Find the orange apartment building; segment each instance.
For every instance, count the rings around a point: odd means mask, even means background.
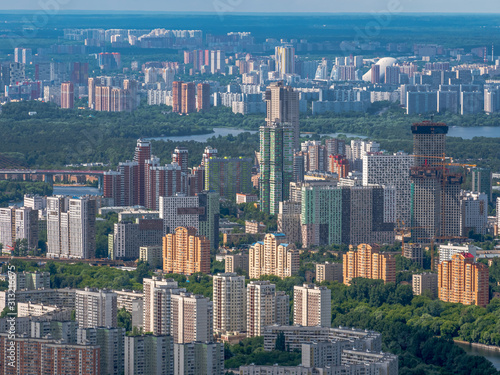
[[[476,305],[484,307],[489,303],[489,271],[487,266],[483,264],[474,262],[474,256],[469,253],[460,253],[452,255],[452,261],[443,261],[438,266],[438,291],[439,299],[446,302],[461,303],[467,305]]]
[[[168,234],[163,239],[163,270],[167,273],[174,273],[188,275],[199,272],[210,273],[210,242],[205,236],[197,236],[195,228],[178,227],[175,231],[175,234]]]
[[[378,247],[365,244],[359,244],[356,251],[352,250],[343,255],[343,276],[344,284],[349,285],[352,279],[357,278],[380,279],[384,280],[385,283],[394,282],[396,281],[396,274],[395,259],[389,255],[381,254]]]

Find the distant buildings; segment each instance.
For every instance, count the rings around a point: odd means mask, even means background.
[[[117,327],[117,295],[111,291],[86,288],[83,290],[77,290],[75,296],[76,300],[75,304],[76,308],[76,320],[81,328],[112,327]]]
[[[299,254],[293,245],[286,243],[285,235],[280,232],[275,234],[266,234],[264,241],[255,243],[250,249],[249,258],[249,277],[252,279],[258,279],[262,275],[275,275],[281,278],[293,276],[299,271]]]
[[[126,336],[124,343],[125,362],[124,369],[125,375],[173,375],[174,364],[173,357],[173,340],[172,336],[162,335],[143,335],[139,336]]]
[[[433,297],[438,297],[438,274],[434,273],[423,273],[421,274],[414,274],[412,277],[412,287],[414,295],[420,295],[428,293]]]
[[[0,208],[0,243],[3,244],[3,248],[7,249],[10,247],[14,248],[17,240],[26,240],[26,250],[36,250],[38,247],[38,210],[31,209],[30,207],[22,207],[20,208],[12,207]]]
[[[184,292],[180,292],[180,294],[171,294],[171,333],[175,343],[189,343],[197,341],[204,342],[211,342],[213,339],[213,301],[200,295],[194,295]],[[161,318],[168,319],[168,315]]]
[[[392,282],[396,282],[396,274],[395,259],[388,255],[380,253],[378,249],[366,244],[359,244],[356,251],[352,250],[343,255],[343,265],[344,269],[343,274],[344,280],[344,284],[349,285],[353,279],[358,277],[372,279],[380,279],[387,283]]]
[[[476,305],[486,307],[489,301],[489,274],[488,267],[483,264],[474,262],[474,256],[469,253],[457,253],[452,256],[451,260],[442,261],[438,266],[438,285],[439,299],[446,302],[461,303],[467,305]]]
[[[323,264],[315,264],[316,278],[316,283],[320,283],[324,281],[332,281],[343,282],[343,267],[342,263],[331,263],[327,262]]]
[[[472,168],[472,192],[477,192],[485,194],[488,202],[492,200],[492,174],[490,169],[486,168]]]
[[[224,364],[224,344],[211,342],[190,342],[186,343],[178,343],[174,344],[174,350],[173,354],[174,360],[174,375],[189,375],[187,374],[199,375],[206,374],[221,375],[225,375]]]
[[[235,201],[237,193],[250,193],[253,189],[251,181],[252,170],[253,162],[251,158],[236,158],[208,157],[205,162],[205,190],[218,192],[220,196]]]
[[[446,261],[451,261],[454,254],[467,253],[471,254],[474,259],[476,256],[477,247],[471,244],[465,244],[451,243],[446,244],[440,244],[438,249],[439,255],[439,263]]]
[[[74,90],[74,86],[72,82],[65,82],[61,84],[61,108],[66,109],[70,109],[74,108],[74,101],[75,95]]]

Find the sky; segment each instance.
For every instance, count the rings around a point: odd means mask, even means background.
[[[479,0],[473,1],[467,0],[185,0],[181,1],[177,0],[14,0],[0,0],[0,10],[39,10],[43,11],[78,10],[106,10],[121,11],[140,10],[144,11],[203,12],[219,13],[260,12],[311,12],[330,13],[353,12],[379,12],[402,13],[410,12],[467,13],[500,13],[500,2],[496,0]]]

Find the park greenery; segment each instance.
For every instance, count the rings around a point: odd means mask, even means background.
[[[34,102],[18,102],[5,105],[0,116],[0,131],[4,136],[1,157],[12,159],[15,163],[26,167],[49,168],[59,168],[71,163],[102,162],[113,166],[132,157],[137,138],[152,138],[153,153],[164,163],[170,163],[172,151],[178,146],[189,147],[189,166],[199,165],[203,151],[207,144],[218,149],[221,156],[242,156],[253,157],[259,146],[258,134],[245,133],[235,136],[210,138],[207,143],[154,140],[163,137],[212,133],[212,128],[223,127],[239,128],[256,131],[264,122],[264,115],[247,115],[235,114],[227,107],[215,107],[205,114],[194,113],[184,116],[172,113],[170,107],[141,105],[134,113],[114,113],[90,111],[85,109],[63,110],[50,103]],[[381,143],[382,148],[390,152],[412,151],[412,139],[409,124],[425,119],[418,116],[407,116],[399,106],[386,102],[376,103],[369,113],[346,113],[340,114],[328,113],[316,116],[302,113],[300,121],[301,131],[314,133],[313,139],[318,139],[321,134],[343,133],[366,136]],[[447,144],[447,153],[459,162],[473,162],[482,166],[488,166],[494,170],[500,170],[500,154],[497,138],[476,137],[471,140],[449,137]],[[446,114],[436,114],[433,121],[445,121],[451,126],[500,126],[500,117],[496,115],[476,115],[462,116]],[[29,116],[28,112],[36,112],[35,116]]]

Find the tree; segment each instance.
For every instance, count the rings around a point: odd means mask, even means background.
[[[130,312],[129,312],[124,308],[123,308],[118,311],[117,318],[117,323],[118,327],[123,328],[125,328],[126,332],[128,332],[132,330],[132,317]]]
[[[279,332],[276,339],[275,348],[276,351],[286,351],[286,342],[284,332],[280,331],[282,332]]]

